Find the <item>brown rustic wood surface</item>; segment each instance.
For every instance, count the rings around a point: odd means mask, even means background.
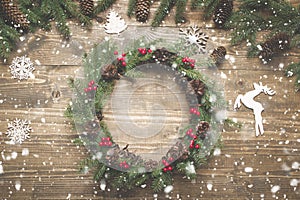
[[[81,67],[81,59],[84,52],[89,52],[93,44],[101,42],[107,36],[104,32],[103,25],[94,21],[93,27],[89,30],[82,28],[75,22],[70,22],[73,35],[69,41],[64,41],[54,28],[51,32],[38,31],[32,34],[25,35],[25,40],[19,43],[19,51],[14,52],[6,62],[0,62],[0,133],[0,163],[3,167],[4,173],[0,175],[0,199],[68,199],[131,199],[265,199],[300,199],[300,189],[290,185],[292,180],[300,181],[299,165],[300,161],[300,115],[300,93],[295,93],[293,87],[293,80],[283,76],[283,69],[278,65],[282,62],[285,66],[292,61],[299,61],[300,49],[292,49],[287,55],[275,58],[269,65],[262,65],[257,58],[250,59],[246,58],[245,45],[234,47],[230,47],[230,31],[217,30],[213,28],[211,21],[203,22],[201,19],[202,12],[187,10],[188,23],[181,26],[197,24],[205,30],[211,38],[217,39],[210,45],[223,45],[227,47],[229,56],[236,59],[228,59],[219,69],[226,75],[225,84],[225,95],[230,104],[228,112],[229,117],[234,118],[243,123],[242,131],[226,130],[222,133],[223,141],[223,148],[220,155],[212,158],[207,165],[197,171],[197,179],[193,182],[178,175],[174,175],[174,189],[167,197],[163,192],[156,194],[148,187],[144,189],[140,188],[125,192],[109,188],[105,191],[100,191],[99,183],[93,182],[92,173],[84,175],[78,173],[78,165],[81,160],[89,155],[84,147],[78,147],[71,142],[77,137],[76,131],[72,129],[70,120],[64,117],[64,111],[71,99],[72,92],[67,85],[67,79],[74,76],[76,71]],[[265,109],[263,113],[265,133],[263,136],[255,137],[252,111],[243,106],[237,113],[232,110],[232,103],[238,94],[252,90],[252,83],[261,81],[278,92],[271,98],[262,94],[256,99],[263,102]],[[8,121],[16,118],[22,118],[30,120],[33,131],[30,139],[20,145],[10,145],[5,142],[9,140],[5,134]],[[8,68],[13,58],[22,55],[27,55],[34,62],[40,61],[40,65],[35,64],[35,79],[20,81],[12,79]],[[113,6],[126,21],[129,26],[128,31],[137,27],[151,30],[148,24],[139,24],[134,20],[126,17],[127,0],[120,0]],[[163,25],[169,30],[178,31],[178,27],[173,23],[174,9]],[[51,96],[52,92],[57,90],[61,92],[61,97],[55,103]],[[156,0],[151,8],[151,19],[159,3]],[[276,185],[280,186],[280,190],[273,194],[270,189]],[[23,148],[29,149],[29,156],[21,156]],[[14,151],[18,153],[17,159],[8,159]],[[253,172],[249,173],[245,172],[245,167],[253,167]],[[15,187],[16,182],[21,182],[21,188],[18,192]],[[299,0],[291,0],[292,4],[297,4]],[[212,184],[212,190],[208,189],[207,184]],[[100,15],[105,18],[106,13]]]

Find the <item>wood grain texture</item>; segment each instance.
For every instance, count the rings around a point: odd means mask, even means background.
[[[93,27],[89,30],[82,28],[75,22],[70,22],[71,29],[73,34],[69,41],[64,41],[55,30],[48,32],[38,31],[33,34],[26,35],[24,41],[19,43],[20,52],[14,52],[7,61],[0,63],[0,130],[0,161],[3,167],[4,173],[0,175],[0,199],[66,199],[70,194],[72,199],[164,199],[168,198],[179,199],[300,199],[300,188],[289,185],[292,179],[300,180],[299,166],[294,167],[300,160],[300,139],[299,135],[300,125],[299,115],[300,111],[299,99],[300,93],[294,93],[293,80],[283,76],[283,69],[278,65],[282,62],[285,66],[292,61],[299,61],[300,49],[293,49],[285,55],[275,58],[269,65],[262,65],[258,59],[254,58],[250,59],[246,58],[246,49],[244,45],[235,47],[230,47],[230,31],[214,29],[211,21],[205,22],[201,21],[202,12],[187,10],[188,24],[179,25],[185,27],[197,23],[213,40],[209,45],[210,50],[219,45],[225,45],[228,51],[229,58],[220,66],[219,70],[226,75],[225,84],[225,98],[229,101],[228,116],[234,118],[243,123],[242,131],[226,130],[222,133],[224,145],[220,156],[213,157],[208,164],[197,171],[197,179],[193,181],[183,178],[179,175],[174,175],[174,190],[167,196],[163,193],[154,194],[148,186],[144,189],[140,188],[127,192],[110,188],[105,191],[100,191],[99,184],[93,181],[92,173],[84,174],[78,173],[78,163],[89,154],[84,147],[78,147],[71,142],[77,137],[76,130],[73,130],[69,119],[64,117],[64,112],[72,97],[72,92],[67,83],[68,77],[74,77],[81,66],[81,59],[83,54],[90,51],[93,45],[102,41],[106,35],[103,28],[104,24],[94,22]],[[266,108],[263,113],[265,134],[259,137],[255,137],[253,112],[243,107],[235,113],[232,108],[233,102],[238,94],[252,90],[252,83],[261,81],[276,91],[276,95],[272,97],[261,95],[256,98]],[[113,6],[125,20],[129,26],[127,34],[134,30],[149,32],[148,37],[168,37],[178,32],[178,26],[174,26],[174,10],[171,11],[162,28],[155,29],[150,33],[149,23],[141,24],[132,19],[126,17],[126,0],[120,0]],[[12,145],[6,144],[7,139],[6,134],[8,120],[12,120],[17,117],[30,120],[33,131],[29,140],[20,145]],[[27,55],[33,62],[42,64],[35,66],[35,79],[30,79],[26,81],[18,81],[11,78],[8,68],[13,57]],[[61,97],[53,102],[52,92],[57,90],[61,92]],[[155,0],[151,8],[151,19],[160,2]],[[280,185],[280,190],[273,195],[271,189],[274,185]],[[15,185],[19,180],[21,184],[21,190],[16,192]],[[26,147],[29,151],[29,156],[22,156],[22,151]],[[9,159],[13,151],[18,153],[17,159]],[[245,173],[245,167],[253,167],[253,173]],[[212,190],[207,189],[207,184],[213,184]],[[298,0],[290,0],[293,5],[298,4]],[[106,13],[100,14],[104,18]]]

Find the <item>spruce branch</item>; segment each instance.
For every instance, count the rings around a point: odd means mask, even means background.
[[[184,17],[184,13],[186,8],[187,0],[177,0],[176,5],[175,21],[175,23],[184,23],[186,22],[186,18]]]
[[[10,54],[14,49],[16,47],[16,43],[20,36],[20,33],[15,29],[8,25],[4,22],[3,18],[0,18],[0,28],[1,26],[0,33],[0,56],[3,58],[8,58]]]
[[[117,0],[98,0],[97,4],[94,10],[94,14],[95,16],[100,13],[105,11],[111,7],[116,1]]]
[[[162,0],[162,1],[160,5],[155,14],[155,16],[153,20],[151,25],[154,27],[156,27],[160,25],[165,18],[169,13],[171,9],[175,6],[176,0]]]
[[[137,0],[129,0],[127,12],[127,16],[131,17],[134,13],[135,12],[135,8]]]
[[[204,6],[204,2],[203,1],[205,0],[191,0],[191,9],[194,10],[200,8]]]

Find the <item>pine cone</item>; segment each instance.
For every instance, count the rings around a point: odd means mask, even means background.
[[[150,0],[137,0],[136,3],[136,17],[137,21],[142,22],[146,22],[146,21],[148,18],[150,11]]]
[[[81,13],[87,16],[88,16],[92,15],[94,8],[94,1],[92,0],[80,0],[79,2],[80,6],[80,9]]]
[[[213,20],[216,26],[219,28],[223,27],[223,26],[227,20],[230,16],[232,12],[233,8],[233,1],[231,0],[220,0],[219,4],[216,7],[214,11],[213,18]]]
[[[101,110],[100,111],[96,111],[96,116],[99,121],[103,121],[102,120],[104,117]]]
[[[210,126],[208,122],[204,121],[200,121],[198,125],[197,126],[197,131],[196,129],[197,134],[200,138],[200,139],[204,140],[206,136],[206,132],[208,131]]]
[[[222,46],[221,46],[217,47],[217,48],[213,50],[212,54],[210,56],[216,64],[222,63],[225,58],[227,51],[226,53],[226,48]]]
[[[192,80],[191,79],[190,84],[194,90],[194,91],[196,94],[199,102],[201,101],[201,97],[204,95],[205,89],[205,84],[200,80]]]
[[[108,80],[117,79],[119,78],[118,70],[116,66],[112,64],[111,64],[104,66],[101,70],[101,75],[104,80]]]
[[[154,51],[153,56],[154,62],[159,63],[160,63],[170,64],[170,60],[171,62],[174,57],[175,59],[176,53],[171,52],[165,49],[166,48],[160,48],[162,49],[158,49]]]
[[[100,130],[99,121],[95,119],[90,121],[89,121],[85,124],[83,128],[84,128],[84,132],[86,132],[88,134],[95,134],[99,132]]]
[[[275,54],[281,53],[287,50],[290,46],[290,37],[285,33],[279,33],[277,34],[262,44],[262,49],[259,54],[259,58],[265,63],[269,62]]]
[[[16,2],[12,0],[1,0],[0,3],[1,10],[4,14],[4,16],[8,22],[9,21],[15,28],[20,28],[24,30],[28,30],[29,26],[29,22],[26,17],[20,10]]]

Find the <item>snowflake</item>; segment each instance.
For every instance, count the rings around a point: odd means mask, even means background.
[[[198,48],[199,52],[204,53],[206,50],[206,46],[207,40],[210,38],[203,32],[201,32],[197,25],[190,27],[184,30],[182,29],[180,29],[180,34],[185,36],[184,37],[184,38],[187,44],[186,44],[187,46],[194,45]]]
[[[22,120],[17,118],[12,122],[8,123],[8,129],[6,133],[7,135],[10,139],[12,143],[18,143],[20,144],[27,139],[30,138],[31,127],[29,126],[30,122],[26,120]]]
[[[21,57],[17,57],[13,59],[12,63],[9,67],[11,71],[12,77],[12,78],[16,78],[20,80],[25,79],[27,79],[33,75],[32,73],[35,69],[32,62],[31,63],[30,58],[25,57],[27,56],[23,56]]]

